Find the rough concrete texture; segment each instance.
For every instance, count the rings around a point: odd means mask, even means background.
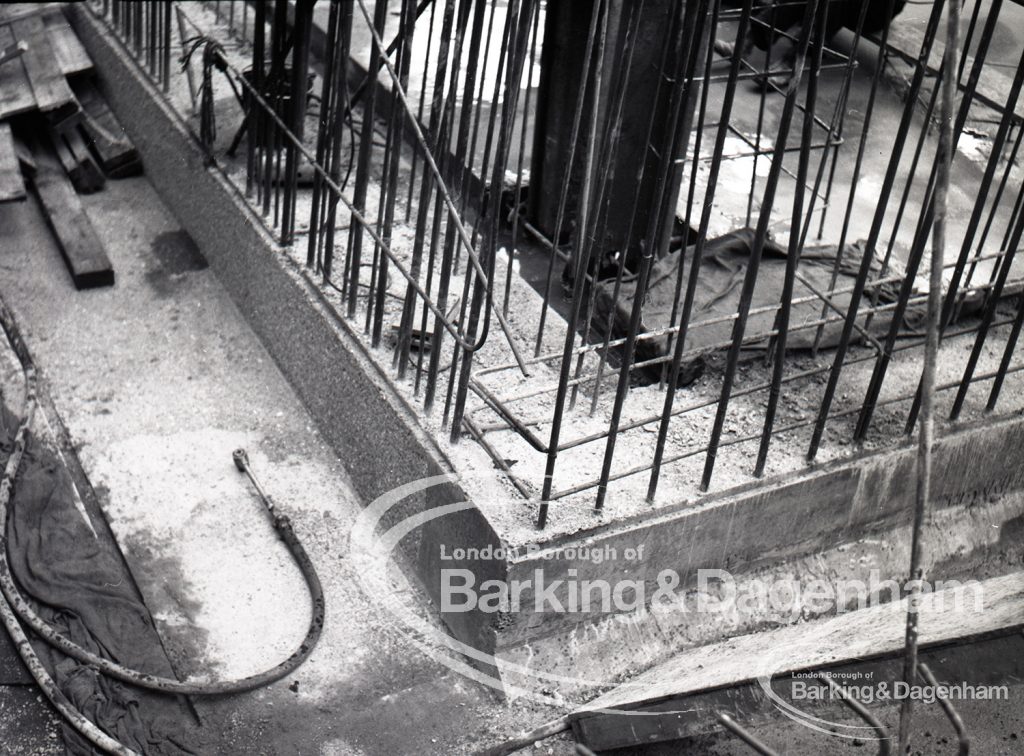
[[[212,702],[195,699],[197,712],[218,753],[465,753],[529,722],[553,717],[550,711],[505,708],[474,684],[452,677],[393,633],[372,597],[364,594],[346,554],[350,524],[360,507],[346,472],[198,250],[161,203],[145,177],[109,183],[104,191],[82,199],[118,274],[116,287],[77,293],[35,201],[0,206],[0,222],[6,235],[0,259],[4,272],[0,292],[16,313],[50,394],[159,629],[180,676],[234,677],[259,671],[285,658],[301,638],[310,614],[305,587],[284,546],[275,537],[259,501],[231,461],[231,450],[244,445],[264,488],[294,524],[323,580],[328,611],[324,636],[310,660],[291,677],[256,693]],[[396,568],[391,588],[410,610],[425,615],[423,598]]]
[[[43,696],[34,685],[12,685],[2,684],[0,688],[0,753],[4,756],[58,756],[65,753],[60,734],[60,723],[55,713],[51,711]]]
[[[181,115],[173,113],[116,52],[116,46],[83,17],[83,37],[107,75],[109,95],[149,163],[162,196],[198,238],[215,269],[318,421],[320,430],[354,471],[356,488],[366,500],[394,485],[457,464],[459,472],[488,470],[490,487],[473,488],[479,480],[462,479],[487,521],[474,510],[456,525],[444,522],[422,536],[414,556],[427,589],[437,598],[438,545],[485,545],[500,539],[516,544],[652,543],[661,557],[645,559],[640,576],[647,581],[666,565],[681,566],[679,543],[694,542],[703,550],[696,556],[692,547],[684,556],[701,567],[709,555],[727,565],[746,565],[757,557],[798,560],[837,543],[823,536],[853,541],[883,523],[890,510],[870,510],[881,502],[905,513],[908,491],[891,482],[907,482],[906,467],[892,467],[892,458],[856,462],[846,470],[826,466],[827,474],[793,475],[804,464],[784,435],[774,458],[788,461],[769,472],[792,474],[768,487],[754,482],[729,498],[706,498],[695,504],[685,496],[698,477],[692,469],[679,468],[688,486],[665,483],[672,496],[652,518],[649,506],[613,507],[596,517],[587,506],[559,506],[554,522],[542,536],[531,527],[532,507],[488,507],[494,490],[492,465],[474,444],[463,444],[456,454],[434,436],[436,421],[410,413],[411,386],[381,378],[390,359],[386,349],[375,355],[362,344],[357,328],[332,315],[331,293],[302,275],[300,246],[283,256],[241,198],[237,169],[203,170],[201,155],[187,132],[187,89],[179,77],[170,96]],[[640,632],[628,622],[621,637],[614,623],[584,630],[587,643],[581,643],[574,622],[559,621],[561,636],[534,616],[506,620],[498,629],[498,645],[507,646],[547,635],[550,641],[541,655],[529,643],[510,653],[510,658],[529,657],[532,664],[580,665],[608,679],[630,672],[635,662],[626,653],[604,654],[590,640],[597,634],[621,653],[625,637]],[[486,649],[496,641],[489,618],[450,614],[449,621],[458,636]],[[749,455],[740,447],[731,447],[720,462],[718,493],[749,478]],[[759,429],[760,401],[737,400],[727,433],[734,436]],[[838,401],[856,403],[870,370],[848,370]],[[912,390],[919,375],[912,358],[893,368],[895,389]],[[855,450],[843,444],[851,429],[840,421],[833,424],[831,455],[848,459]],[[900,422],[898,407],[880,410],[877,424],[892,432]],[[1008,378],[1007,397],[1018,397],[1019,373]],[[757,365],[745,367],[740,382],[756,381]],[[639,448],[653,444],[652,434],[637,429]],[[456,501],[457,491],[446,490],[431,503]],[[862,467],[874,464],[879,473],[860,482]],[[531,563],[507,564],[508,571],[528,571]],[[972,411],[985,396],[979,391],[971,393]],[[688,424],[678,424],[681,439],[694,432]],[[943,361],[952,378],[958,369],[954,361]],[[668,635],[653,627],[646,629],[664,642]],[[970,345],[962,343],[954,350],[960,360]],[[668,642],[652,654],[663,654],[675,647]],[[998,360],[998,350],[986,350],[986,360]],[[913,453],[899,452],[903,466]],[[809,411],[798,400],[794,413]],[[371,400],[352,404],[352,395]],[[716,392],[713,384],[695,391]],[[586,562],[574,566],[594,572]],[[506,565],[493,566],[501,577]],[[380,432],[365,437],[368,426]],[[586,414],[582,402],[575,414]]]
[[[249,696],[198,706],[207,726],[222,736],[222,751],[291,753],[464,752],[494,736],[553,716],[520,702],[514,711],[489,701],[480,690],[416,655],[392,635],[372,601],[357,589],[343,538],[359,507],[352,486],[283,377],[210,270],[206,271],[145,179],[117,184],[86,202],[119,270],[116,289],[73,296],[58,257],[37,218],[17,234],[2,263],[11,273],[0,286],[17,308],[70,432],[114,522],[114,528],[183,674],[212,668],[219,675],[251,671],[279,658],[302,633],[304,591],[280,544],[275,542],[251,492],[230,465],[229,450],[244,442],[269,492],[294,519],[326,581],[329,607],[338,607],[322,646],[294,678]],[[231,278],[231,265],[219,258],[213,263],[264,339],[279,302],[261,301],[264,290],[245,277]],[[167,144],[165,159],[188,163],[199,184],[206,179],[195,153],[181,148],[178,133]],[[266,253],[266,238],[251,230],[234,238],[238,260]],[[299,342],[303,314],[290,312],[276,326],[275,358],[286,335]],[[213,215],[213,223],[222,223],[219,255],[238,226],[254,223],[237,204],[238,218]],[[414,590],[396,571],[394,591],[413,611],[424,612]],[[199,206],[206,196],[194,184],[178,189]],[[151,125],[148,150],[168,132]],[[350,408],[335,395],[337,413],[343,416]],[[310,382],[329,378],[312,368]],[[287,379],[298,383],[294,360]],[[362,468],[364,455],[345,462]],[[348,440],[354,448],[366,439]]]

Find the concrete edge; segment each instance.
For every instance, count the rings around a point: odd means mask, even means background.
[[[147,175],[163,201],[196,242],[219,279],[316,422],[319,431],[343,461],[358,494],[366,504],[398,486],[427,477],[455,472],[446,455],[420,426],[405,400],[395,391],[346,324],[286,256],[233,185],[209,161],[186,123],[166,102],[123,47],[85,7],[73,5],[69,14],[76,32],[103,75],[99,87],[141,154]],[[480,512],[472,508],[416,531],[400,543],[406,561],[436,605],[440,605],[439,583],[432,571],[441,540],[450,547],[499,543],[496,534]],[[456,638],[486,653],[494,649],[494,634],[489,617],[461,613],[444,618]],[[433,487],[395,508],[392,520],[420,511],[470,498],[456,483]],[[491,564],[494,579],[502,577],[504,564]]]

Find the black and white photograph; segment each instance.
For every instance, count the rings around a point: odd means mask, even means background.
[[[0,4],[0,756],[1024,756],[1024,343],[1024,96],[1024,0],[84,0]]]

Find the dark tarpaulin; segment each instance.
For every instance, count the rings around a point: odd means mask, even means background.
[[[729,344],[754,238],[753,229],[743,229],[706,241],[685,346],[687,356],[679,376],[682,385],[698,378],[703,367],[704,355]],[[811,349],[818,330],[817,326],[799,327],[821,320],[824,301],[815,292],[826,295],[833,290],[825,316],[833,320],[822,331],[819,347],[825,349],[836,346],[850,302],[850,292],[864,253],[861,244],[847,245],[840,261],[835,287],[829,287],[837,256],[835,247],[806,247],[800,257],[794,289],[794,300],[811,299],[792,306],[786,347],[794,351]],[[765,244],[751,302],[751,313],[745,331],[745,348],[764,349],[769,339],[756,337],[773,330],[780,302],[786,266],[786,250],[768,239]],[[640,333],[668,328],[673,311],[676,284],[682,264],[683,287],[680,299],[685,294],[693,245],[673,252],[653,264],[642,310]],[[593,325],[603,332],[610,325],[614,337],[626,335],[636,291],[636,276],[624,277],[617,299],[613,301],[614,279],[599,282]],[[870,304],[872,295],[878,305],[896,301],[903,270],[891,261],[885,279],[898,279],[875,287],[870,282],[881,278],[881,262],[874,258],[861,308]],[[641,361],[670,354],[668,334],[637,341],[636,360]],[[876,338],[883,337],[891,325],[891,311],[878,312],[868,324],[866,313],[859,316],[856,324]],[[925,301],[908,306],[902,327],[911,328],[924,315]],[[854,331],[854,343],[864,339],[860,331]],[[974,302],[969,300],[962,312],[969,312]],[[697,324],[713,320],[717,322],[704,326]]]
[[[109,538],[97,536],[76,503],[73,483],[59,456],[31,434],[15,483],[6,524],[7,550],[12,572],[24,596],[33,602],[41,617],[80,646],[129,667],[156,675],[174,677],[150,614],[138,596],[130,575]],[[202,752],[191,714],[182,698],[139,689],[109,678],[38,641],[33,645],[59,687],[85,716],[128,747],[142,754],[177,756]],[[6,463],[20,420],[4,406],[0,408],[0,464]],[[67,724],[62,729],[68,753],[92,755],[96,751]]]

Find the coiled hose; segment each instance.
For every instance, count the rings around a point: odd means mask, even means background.
[[[104,734],[77,711],[57,688],[35,655],[18,622],[19,617],[43,640],[63,653],[109,676],[140,687],[172,694],[213,696],[243,692],[267,685],[293,672],[309,657],[322,632],[325,614],[325,603],[321,583],[311,560],[295,534],[288,517],[277,513],[249,468],[248,459],[242,449],[233,454],[235,466],[249,477],[266,507],[276,531],[287,547],[305,579],[312,604],[312,617],[303,641],[293,654],[270,670],[236,680],[208,682],[190,682],[157,676],[131,669],[86,650],[58,632],[37,615],[20,592],[13,578],[7,556],[5,527],[7,507],[38,403],[35,367],[12,313],[0,297],[0,324],[22,367],[25,383],[24,413],[0,483],[0,592],[5,600],[0,600],[0,615],[19,652],[46,696],[67,720],[96,746],[120,756],[129,756],[134,753]]]

